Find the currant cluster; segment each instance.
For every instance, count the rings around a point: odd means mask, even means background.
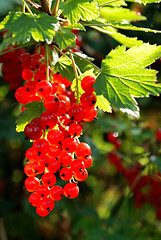
[[[22,78],[26,81],[24,85],[16,90],[15,95],[18,102],[22,104],[22,111],[26,110],[25,104],[35,101],[41,101],[44,110],[38,118],[35,118],[25,126],[24,132],[27,138],[33,141],[33,146],[27,150],[25,154],[27,159],[27,163],[24,168],[24,172],[28,176],[25,181],[25,187],[30,192],[29,201],[36,209],[37,214],[41,216],[46,216],[53,210],[55,201],[59,201],[64,195],[69,198],[74,198],[78,196],[79,192],[78,181],[84,181],[88,175],[87,168],[91,166],[93,161],[91,155],[91,147],[86,143],[79,141],[79,138],[82,133],[83,122],[90,122],[97,116],[97,110],[95,106],[96,100],[96,96],[94,92],[93,84],[95,83],[95,78],[91,76],[84,77],[81,82],[81,86],[84,92],[80,97],[80,104],[75,96],[75,92],[71,90],[71,83],[59,73],[52,74],[50,67],[48,68],[45,63],[43,54],[34,53],[36,54],[34,55],[25,54],[23,59],[26,64],[26,68],[22,72]],[[56,178],[59,177],[64,181],[68,181],[64,187],[56,185]],[[47,81],[47,70],[49,75],[49,81]],[[31,61],[33,57],[35,61]]]
[[[161,187],[160,174],[158,173],[154,176],[150,174],[145,175],[141,175],[143,170],[144,170],[144,166],[137,162],[134,167],[127,168],[123,165],[121,157],[115,152],[111,152],[108,156],[108,161],[109,159],[110,163],[114,165],[117,171],[123,175],[127,181],[129,186],[130,187],[134,197],[135,203],[135,207],[140,208],[145,204],[147,203],[152,205],[156,210],[156,218],[161,221],[161,198],[160,200],[161,192]]]
[[[19,87],[21,86],[22,80],[22,72],[24,65],[23,67],[22,61],[23,55],[27,53],[26,52],[25,49],[21,48],[22,49],[13,49],[17,47],[8,47],[8,48],[4,50],[5,54],[1,55],[0,59],[0,63],[2,63],[2,71],[3,79],[8,83],[11,90],[15,90]],[[10,52],[7,52],[8,51]]]

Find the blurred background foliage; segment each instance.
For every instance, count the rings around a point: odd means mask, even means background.
[[[161,97],[152,97],[139,100],[140,111],[141,115],[139,119],[130,119],[127,115],[115,110],[111,115],[98,111],[98,120],[91,123],[84,124],[84,133],[80,140],[88,142],[92,148],[92,156],[94,160],[93,166],[89,170],[89,175],[86,181],[79,184],[80,188],[80,193],[77,199],[64,199],[56,204],[55,209],[50,213],[48,217],[40,218],[35,212],[35,208],[29,205],[27,200],[28,194],[24,187],[25,174],[23,173],[24,161],[24,153],[31,146],[30,142],[26,141],[23,133],[16,133],[15,128],[15,121],[20,111],[20,109],[14,97],[14,91],[11,91],[1,76],[0,81],[0,240],[26,240],[31,239],[47,240],[51,239],[56,240],[70,240],[74,239],[81,240],[85,239],[92,240],[135,240],[159,240],[161,236],[161,221],[156,219],[156,210],[149,204],[144,204],[142,208],[135,208],[133,195],[125,179],[122,174],[117,172],[115,167],[108,160],[108,156],[109,152],[114,151],[121,157],[122,161],[126,167],[134,166],[137,161],[144,166],[151,161],[144,170],[146,174],[150,173],[155,175],[161,165],[161,143],[156,140],[155,133],[157,129],[161,128],[161,111],[160,107]],[[95,63],[99,66],[101,61],[110,50],[119,44],[109,36],[87,28],[87,32],[79,32],[83,40],[81,50],[95,59]],[[153,4],[145,6],[137,3],[129,3],[128,6],[132,9],[139,12],[147,17],[147,21],[134,24],[139,24],[139,26],[161,30],[161,4]],[[161,38],[159,34],[135,32],[129,31],[121,31],[128,36],[136,36],[145,42],[161,44]],[[16,0],[0,0],[0,10],[1,20],[11,10],[20,8],[20,1]],[[118,132],[118,137],[122,143],[118,149],[109,141],[107,137],[109,132]],[[159,60],[151,66],[159,71],[161,67],[161,60]],[[161,82],[161,77],[158,73],[158,81]]]

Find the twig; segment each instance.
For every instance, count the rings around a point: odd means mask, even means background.
[[[72,54],[70,51],[70,55],[72,62],[74,71],[76,79],[76,85],[77,99],[77,104],[79,101],[79,89],[78,85],[79,77],[78,75],[76,65]]]

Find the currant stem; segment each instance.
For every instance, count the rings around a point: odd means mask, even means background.
[[[90,61],[82,57],[76,53],[74,52],[72,52],[72,54],[80,58],[85,61],[91,65],[100,72],[101,72],[101,69],[94,64]],[[71,50],[68,51],[71,53]]]
[[[60,0],[56,0],[56,2],[55,2],[52,14],[54,16],[56,16],[58,11]]]
[[[23,1],[23,12],[25,15],[25,1]]]
[[[76,87],[77,99],[77,103],[79,103],[79,89],[78,85],[79,77],[77,71],[76,65],[73,57],[73,55],[70,51],[70,55],[72,62],[74,71],[76,79]]]
[[[26,7],[28,11],[32,16],[33,14],[26,2],[23,0],[22,0],[24,5],[25,5],[25,9]],[[24,8],[22,9],[24,10]],[[24,12],[24,13],[25,13],[26,12]]]
[[[51,2],[53,1],[49,0],[40,0],[41,7],[43,12],[44,12],[50,15],[51,13]]]
[[[46,80],[49,81],[49,48],[47,44],[45,44],[45,53],[46,67]]]

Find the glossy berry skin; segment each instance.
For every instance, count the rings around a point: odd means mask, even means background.
[[[61,150],[61,149],[59,145],[52,146],[52,144],[49,148],[48,152],[48,156],[52,158],[58,158],[59,154],[60,156]]]
[[[65,167],[60,170],[60,174],[59,174],[61,179],[64,181],[68,181],[72,178],[73,174],[73,170],[72,172],[71,168],[67,167]]]
[[[26,164],[24,168],[24,171],[27,176],[36,176],[36,175],[32,167],[32,162],[30,162]]]
[[[33,162],[37,160],[38,160],[38,156],[37,153],[36,153],[34,148],[32,147],[28,149],[27,150],[25,153],[25,155],[27,159],[28,160],[32,162]]]
[[[36,213],[40,216],[43,217],[45,217],[50,213],[46,210],[44,210],[40,207],[42,206],[38,206],[36,209]]]
[[[96,95],[93,93],[86,93],[86,92],[82,94],[80,98],[80,101],[84,108],[89,108],[94,106],[96,102]]]
[[[85,110],[83,106],[80,104],[73,104],[69,110],[68,113],[70,115],[70,119],[74,121],[75,122],[81,122],[83,119],[85,114]]]
[[[64,192],[65,196],[72,199],[77,197],[79,194],[79,186],[78,188],[77,184],[73,183],[67,183],[64,187]]]
[[[94,90],[93,86],[96,81],[96,79],[92,76],[87,76],[83,78],[81,82],[81,86],[84,91],[88,93],[92,93]]]
[[[48,211],[49,212],[53,210],[55,205],[53,200],[49,197],[47,197],[43,199],[42,200],[40,204],[41,207],[44,211]]]
[[[50,192],[48,187],[44,185],[40,185],[37,189],[36,193],[42,198],[46,197],[49,195],[49,191]]]
[[[107,134],[107,140],[112,143],[115,143],[117,141],[118,137],[118,133],[116,132],[111,132]]]
[[[24,132],[27,137],[32,140],[36,140],[40,138],[41,137],[43,132],[42,129],[42,128],[39,122],[32,122],[28,123],[25,127]]]
[[[91,107],[89,108],[85,108],[85,114],[83,120],[83,121],[88,122],[89,122],[93,121],[94,117],[95,119],[97,115],[97,111],[96,107]]]
[[[64,191],[62,187],[57,185],[53,186],[50,190],[50,196],[54,201],[58,201],[62,199],[64,195]]]
[[[56,179],[55,175],[49,172],[48,173],[44,173],[42,176],[42,183],[47,186],[50,187],[51,187],[56,183]]]
[[[44,100],[44,105],[46,109],[53,113],[56,113],[59,106],[59,101],[58,97],[54,95],[49,95],[51,96],[47,96]]]
[[[63,150],[68,151],[66,152],[71,153],[75,152],[76,148],[78,144],[76,140],[73,138],[67,138],[62,141],[62,146]]]
[[[81,135],[82,133],[82,128],[80,124],[77,123],[73,123],[69,125],[69,131],[70,135],[76,137],[77,135],[77,137]]]
[[[75,172],[80,172],[85,169],[85,165],[83,160],[81,159],[74,159],[76,160],[72,161],[71,166],[72,171]]]
[[[58,120],[57,116],[52,113],[51,112],[47,110],[48,111],[45,111],[41,114],[39,120],[40,118],[40,125],[43,127],[41,128],[47,129],[51,129],[55,127],[58,122]]]
[[[60,170],[61,166],[61,163],[57,160],[56,159],[52,159],[51,162],[50,162],[48,167],[45,168],[51,173],[55,173]]]
[[[92,166],[93,160],[91,156],[86,157],[88,158],[82,158],[83,163],[84,161],[85,168],[88,168]]]
[[[51,145],[55,145],[62,144],[62,142],[64,138],[64,136],[62,132],[56,129],[52,129],[54,130],[51,130],[48,132],[47,139]]]
[[[49,144],[47,140],[45,139],[40,139],[36,140],[33,144],[33,148],[38,156],[40,156],[42,154],[46,154],[48,152],[49,148]]]
[[[25,182],[25,186],[27,190],[27,191],[32,192],[36,191],[38,187],[40,184],[40,182],[38,178],[31,176],[27,178],[26,178]]]
[[[64,166],[69,166],[72,162],[73,158],[71,154],[66,152],[67,151],[62,151],[59,156],[58,159],[61,165]]]
[[[85,158],[91,155],[91,149],[89,145],[86,143],[83,142],[79,143],[76,149],[75,153],[78,158],[83,158],[81,157]]]
[[[22,73],[22,78],[27,81],[31,80],[33,78],[33,74],[32,70],[31,70],[28,68],[27,68],[23,70]]]
[[[44,98],[46,97],[51,93],[52,85],[50,82],[46,81],[40,81],[42,82],[38,82],[36,86],[36,92],[39,97]]]
[[[74,178],[78,181],[85,181],[88,176],[88,172],[85,168],[84,170],[77,172],[74,173]]]
[[[35,174],[37,175],[38,174],[42,174],[44,172],[45,168],[45,167],[41,165],[36,161],[35,160],[32,164],[32,168]]]
[[[41,199],[39,195],[38,196],[37,192],[32,192],[34,193],[31,193],[29,197],[29,201],[32,206],[36,207],[40,205],[40,199]]]

